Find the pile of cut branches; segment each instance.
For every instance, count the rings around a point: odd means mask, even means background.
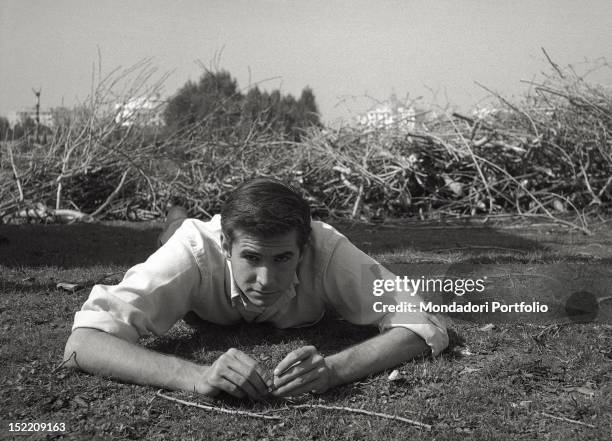
[[[148,63],[99,79],[90,99],[79,108],[68,126],[57,129],[46,146],[24,140],[2,143],[0,162],[0,219],[4,222],[35,220],[152,219],[162,217],[169,204],[185,204],[194,216],[207,217],[219,210],[229,189],[251,176],[273,176],[300,186],[317,214],[368,219],[410,216],[431,217],[509,214],[545,217],[588,233],[587,214],[603,212],[612,203],[612,91],[589,83],[571,68],[563,69],[551,62],[552,74],[539,83],[532,83],[532,91],[522,103],[512,103],[497,94],[498,105],[489,111],[471,114],[445,113],[417,124],[413,130],[346,127],[336,130],[312,127],[298,144],[256,128],[247,133],[212,127],[207,120],[173,133],[160,133],[150,129],[121,125],[111,104],[117,100],[114,87],[135,72],[126,96],[146,96],[155,92],[161,83],[146,88],[144,80],[155,73]],[[610,69],[604,62],[599,68]]]
[[[525,216],[543,216],[588,232],[587,214],[600,212],[611,206],[612,198],[612,90],[590,84],[570,67],[564,71],[554,64],[554,72],[541,83],[533,83],[533,92],[520,104],[514,104],[498,95],[499,108],[467,116],[456,113],[447,114],[420,125],[412,131],[346,129],[332,134],[317,133],[310,136],[306,151],[317,159],[303,161],[305,186],[315,200],[332,210],[355,217],[360,211],[369,217],[417,215],[423,216],[493,214],[510,213]]]

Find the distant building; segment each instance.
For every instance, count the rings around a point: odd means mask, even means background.
[[[75,118],[77,114],[76,110],[61,106],[62,107],[56,107],[52,109],[54,124],[57,127],[66,127],[70,125],[70,124]]]
[[[149,96],[133,98],[124,103],[115,105],[116,116],[115,121],[123,126],[164,126],[163,112],[166,102],[160,98],[159,94]]]
[[[36,123],[36,111],[35,107],[32,107],[10,112],[7,116],[9,123],[11,128],[13,128],[18,124],[22,124],[29,119]],[[40,125],[48,127],[53,129],[55,122],[52,109],[43,110],[41,109],[38,114],[39,118]]]
[[[359,124],[371,128],[397,128],[401,130],[410,131],[415,130],[416,120],[416,110],[412,107],[400,102],[397,98],[395,94],[392,94],[389,100],[377,105],[359,117]]]
[[[476,118],[477,119],[485,119],[489,117],[493,117],[499,114],[500,110],[496,108],[488,107],[479,107],[472,110],[472,116]]]

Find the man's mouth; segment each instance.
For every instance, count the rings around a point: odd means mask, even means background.
[[[279,291],[267,291],[251,290],[253,292],[257,294],[264,295],[270,295],[275,294]]]

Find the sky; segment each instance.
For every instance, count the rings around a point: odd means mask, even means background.
[[[117,68],[127,68],[146,58],[156,69],[152,82],[166,74],[161,95],[172,96],[187,80],[198,80],[205,67],[229,70],[244,91],[255,84],[266,90],[278,89],[297,96],[306,85],[313,89],[323,120],[328,123],[347,121],[393,94],[426,107],[452,105],[464,111],[483,104],[488,94],[476,82],[515,100],[528,90],[528,85],[520,80],[536,80],[550,70],[541,50],[542,46],[557,64],[583,67],[602,58],[612,63],[612,1],[608,0],[429,0],[379,1],[369,0],[61,0],[0,0],[0,115],[35,104],[32,88],[41,89],[41,107],[71,106],[85,99],[92,89],[92,65],[101,60],[103,76]],[[608,68],[591,74],[592,81],[612,86],[612,70]]]

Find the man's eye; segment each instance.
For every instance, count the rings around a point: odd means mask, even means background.
[[[276,258],[276,261],[279,262],[287,262],[291,259],[290,258],[289,256],[283,256]]]
[[[250,262],[257,262],[259,260],[258,257],[259,256],[251,255],[247,255],[243,257]]]

